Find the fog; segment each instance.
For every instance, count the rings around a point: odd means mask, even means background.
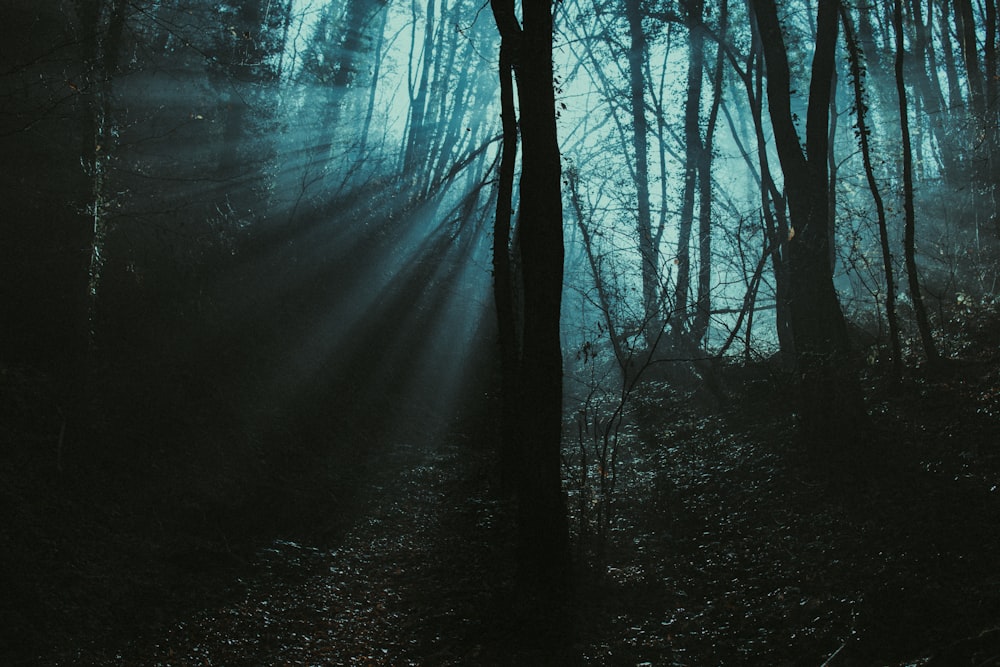
[[[973,381],[941,361],[992,353],[997,305],[1000,92],[995,3],[879,2],[869,5],[757,0],[562,0],[553,4],[553,65],[562,219],[532,217],[525,134],[503,137],[498,10],[509,6],[521,22],[523,4],[472,0],[69,0],[45,3],[2,0],[0,72],[0,228],[0,431],[5,443],[0,492],[15,537],[0,536],[6,571],[32,574],[10,584],[26,646],[61,634],[98,598],[135,610],[144,590],[185,591],[163,564],[205,552],[250,561],[268,548],[274,563],[310,555],[322,570],[337,552],[311,552],[294,539],[338,542],[388,487],[397,528],[416,544],[443,526],[499,525],[514,473],[524,528],[535,450],[519,443],[515,460],[503,460],[505,437],[533,442],[548,397],[562,410],[547,459],[557,519],[569,511],[576,557],[602,573],[623,484],[648,502],[634,516],[690,508],[679,495],[724,468],[741,471],[752,440],[682,413],[693,406],[738,422],[751,412],[780,426],[755,424],[776,451],[798,432],[822,465],[851,458],[868,440],[843,434],[945,390],[977,443],[999,393],[982,377]],[[560,313],[560,350],[542,364],[523,360],[539,311],[528,296],[544,280],[556,281],[544,314]],[[516,95],[545,71],[515,28],[510,36],[518,128],[535,127]],[[459,469],[479,484],[473,513],[431,522]],[[563,261],[552,247],[529,272],[531,233],[546,223],[562,229]],[[810,598],[838,601],[836,631],[854,637],[854,591]],[[515,150],[512,201],[501,201],[504,146]],[[980,456],[977,444],[955,454],[956,482]],[[532,373],[561,368],[561,381],[533,394]],[[426,526],[406,524],[406,495],[418,497]],[[753,458],[763,485],[774,479],[772,453]],[[373,523],[352,538],[359,564]],[[819,451],[812,443],[839,438],[852,447]],[[504,430],[512,403],[520,410],[519,430]],[[513,230],[505,239],[501,220],[510,207]],[[899,437],[907,449],[924,422]],[[755,477],[740,497],[756,499]]]

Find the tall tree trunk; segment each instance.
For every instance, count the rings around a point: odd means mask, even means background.
[[[629,29],[630,44],[627,52],[635,166],[635,177],[637,196],[637,226],[641,267],[644,326],[644,335],[647,346],[652,346],[657,339],[662,326],[662,316],[660,312],[659,285],[659,248],[655,245],[651,224],[651,208],[649,186],[648,155],[648,124],[645,109],[645,79],[643,75],[647,49],[646,37],[642,24],[643,13],[640,0],[625,0],[625,11]]]
[[[998,24],[999,19],[996,0],[984,0],[984,19],[985,27],[983,57],[985,88],[987,123],[993,130],[994,142],[996,135],[996,126],[1000,109],[1000,87],[997,52]]]
[[[532,590],[549,593],[562,590],[569,584],[569,552],[568,519],[561,484],[562,375],[560,320],[564,252],[563,239],[560,156],[557,138],[552,59],[553,26],[550,0],[523,0],[523,28],[518,28],[512,0],[492,0],[494,15],[502,38],[516,45],[515,67],[517,78],[523,160],[520,186],[519,243],[523,289],[523,323],[519,374],[520,392],[520,453],[518,469],[519,579]]]
[[[952,43],[950,25],[948,19],[948,3],[941,3],[940,11],[938,19],[938,36],[947,85],[949,108],[958,108],[964,103],[958,73],[958,67]]]
[[[987,163],[985,169],[986,179],[984,184],[987,191],[985,204],[994,221],[998,221],[997,206],[998,191],[1000,180],[1000,86],[997,57],[998,15],[996,0],[984,0],[985,43],[983,55],[985,87],[985,116],[984,121],[986,132],[987,152]]]
[[[257,66],[264,59],[257,42],[262,29],[261,16],[261,0],[250,0],[238,5],[234,19],[236,36],[223,64],[226,79],[223,83],[225,108],[222,146],[217,167],[218,177],[224,179],[233,179],[245,171],[247,159],[239,152],[248,133],[248,118],[251,112],[248,97],[234,90],[237,83],[253,83],[260,79]]]
[[[707,333],[711,315],[712,233],[712,162],[715,130],[722,101],[722,87],[725,64],[725,56],[723,46],[717,46],[715,67],[712,77],[712,100],[698,162],[699,200],[699,257],[698,286],[690,337],[693,345],[697,346],[701,345]],[[724,39],[728,30],[728,0],[722,0],[719,10],[719,34]]]
[[[428,0],[424,23],[424,39],[421,54],[422,62],[413,100],[410,107],[409,131],[403,165],[405,174],[415,181],[421,176],[416,172],[418,162],[426,159],[427,137],[428,129],[425,122],[425,116],[428,109],[428,92],[431,76],[431,65],[434,53],[435,0]]]
[[[790,308],[800,385],[802,435],[819,460],[848,462],[857,449],[864,412],[858,379],[850,369],[846,323],[837,298],[829,261],[829,239],[827,150],[830,104],[838,28],[838,0],[819,0],[815,49],[812,62],[806,125],[806,149],[803,155],[791,112],[789,62],[774,0],[751,0],[760,31],[766,61],[768,101],[777,151],[783,170],[792,226],[788,246],[790,281]]]
[[[684,134],[685,146],[684,179],[678,234],[676,262],[676,283],[675,288],[673,338],[679,345],[688,334],[690,279],[691,236],[693,227],[698,176],[698,165],[703,149],[700,126],[700,115],[704,64],[704,34],[702,24],[703,0],[687,0],[686,5],[689,51],[686,95],[684,111]]]
[[[367,145],[370,140],[369,136],[376,103],[376,94],[381,73],[382,59],[382,51],[385,45],[385,32],[388,21],[388,11],[387,7],[381,11],[381,18],[376,35],[376,41],[374,53],[372,77],[369,89],[369,96],[365,118],[360,135],[360,144],[358,152],[359,158],[364,161]]]
[[[923,18],[921,0],[911,0],[910,4],[914,27],[913,56],[910,60],[912,64],[909,68],[917,91],[924,104],[925,110],[921,117],[926,118],[930,129],[938,145],[946,182],[953,184],[961,183],[966,178],[959,167],[959,156],[961,152],[948,136],[948,118],[952,113],[945,101],[943,92],[940,86],[936,60],[933,56],[933,43],[930,37],[930,26],[933,20],[932,7],[930,3],[927,18]]]
[[[113,123],[113,82],[118,66],[125,23],[126,0],[111,0],[107,6],[100,0],[78,0],[78,13],[83,33],[84,60],[91,68],[91,80],[85,115],[82,154],[82,161],[89,175],[91,186],[86,209],[92,222],[87,287],[86,337],[92,344],[100,289],[107,231],[105,200],[108,161],[114,152],[115,134]],[[107,13],[106,25],[102,25],[102,16]]]
[[[971,0],[955,0],[955,26],[958,36],[970,94],[970,105],[977,120],[982,123],[985,113],[985,98],[984,83],[979,63],[975,18]]]
[[[904,256],[908,279],[908,285],[921,340],[929,366],[934,367],[940,364],[940,360],[933,339],[920,288],[915,257],[915,221],[912,155],[907,98],[904,76],[904,65],[905,57],[902,18],[902,0],[895,0],[893,12],[893,24],[895,32],[895,72],[899,109],[902,146],[902,160],[904,203]]]
[[[827,257],[831,271],[835,271],[836,263],[836,245],[834,220],[836,220],[837,204],[837,181],[839,177],[836,155],[836,137],[837,125],[836,120],[839,116],[836,95],[832,94],[830,102],[830,108],[828,112],[835,121],[829,123],[827,142],[827,168],[828,172],[827,181],[827,206],[828,212],[826,218],[829,222],[827,232],[828,238]],[[830,86],[835,92],[838,82],[838,73],[836,65],[833,69]]]
[[[890,336],[892,370],[891,375],[894,381],[899,381],[902,374],[902,359],[900,335],[896,307],[895,280],[885,207],[877,183],[872,162],[867,119],[867,101],[864,91],[862,56],[848,12],[842,6],[841,13],[850,65],[856,122],[856,131],[867,181],[876,209],[886,285],[885,306]]]
[[[787,257],[787,245],[790,229],[786,214],[787,203],[784,195],[778,190],[771,171],[768,144],[763,125],[763,105],[764,57],[762,40],[759,29],[754,21],[753,29],[753,47],[755,55],[752,66],[748,66],[748,78],[745,83],[748,97],[751,102],[751,113],[754,123],[758,161],[760,165],[761,185],[761,208],[764,221],[773,273],[775,277],[776,332],[784,362],[790,365],[795,356],[795,347],[791,324],[790,281]]]
[[[520,241],[524,281],[524,324],[522,369],[525,431],[521,502],[523,573],[529,582],[560,588],[567,583],[569,554],[568,523],[561,485],[562,367],[560,319],[564,254],[563,241],[560,153],[557,138],[552,58],[553,23],[550,0],[523,0],[524,33],[519,85],[523,159],[522,163]]]
[[[593,235],[588,226],[578,188],[577,176],[575,170],[568,170],[566,176],[570,199],[590,271],[593,277],[599,306],[617,364],[620,370],[623,384],[628,384],[630,380],[629,374],[631,357],[625,347],[613,314],[613,297],[603,276],[601,262],[593,241]]]
[[[513,6],[498,8],[508,3],[493,2],[493,12],[502,12],[495,17],[502,34],[499,59],[499,80],[503,136],[498,179],[496,213],[493,238],[494,297],[497,316],[500,354],[501,396],[500,452],[501,472],[504,485],[513,485],[518,466],[519,446],[519,410],[517,405],[520,350],[511,252],[511,237],[513,210],[513,194],[518,136],[513,77],[514,60],[521,32],[513,18]],[[506,17],[513,27],[502,28]],[[505,17],[503,10],[510,11]]]

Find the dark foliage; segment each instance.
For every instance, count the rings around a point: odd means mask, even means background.
[[[477,409],[445,429],[436,443],[418,440],[435,425],[418,410],[406,417],[409,437],[377,448],[372,431],[368,459],[341,447],[323,468],[305,465],[286,468],[265,488],[225,487],[237,474],[220,460],[201,462],[216,488],[211,500],[192,471],[159,482],[154,468],[133,471],[84,464],[58,447],[60,422],[50,378],[7,367],[3,375],[5,461],[3,467],[6,664],[244,664],[277,663],[414,664],[818,664],[837,653],[832,664],[901,665],[928,658],[941,665],[978,665],[996,653],[1000,598],[995,562],[998,551],[1000,364],[995,351],[996,316],[989,311],[955,318],[950,339],[976,361],[931,378],[915,373],[894,389],[872,378],[864,384],[876,427],[859,484],[849,488],[815,467],[794,436],[793,396],[785,376],[766,367],[731,366],[719,372],[719,411],[655,382],[643,386],[633,412],[635,428],[622,457],[613,515],[601,558],[580,540],[575,600],[568,609],[531,604],[514,594],[513,514],[502,499],[482,434],[493,429]],[[327,417],[302,415],[297,434],[330,440],[366,437],[365,429],[332,432]]]

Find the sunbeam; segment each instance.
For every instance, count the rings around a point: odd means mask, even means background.
[[[1000,16],[996,0],[607,0],[0,0],[0,665],[161,667],[187,665],[988,665],[1000,656],[1000,494]]]

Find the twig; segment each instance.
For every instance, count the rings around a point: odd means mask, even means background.
[[[822,663],[821,667],[829,667],[833,662],[836,657],[847,645],[849,641],[849,638],[845,639],[841,646],[823,663]]]

